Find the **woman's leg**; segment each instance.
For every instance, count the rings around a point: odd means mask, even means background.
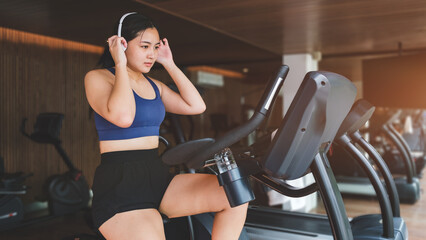
[[[116,214],[111,218],[101,225],[99,229],[103,236],[108,240],[120,240],[124,239],[129,240],[163,240],[165,239],[163,223],[162,218],[159,212],[155,209],[142,209],[140,210],[135,210]]]
[[[167,189],[160,205],[160,211],[170,218],[192,215],[208,212],[216,212],[213,226],[212,235],[213,240],[217,239],[224,240],[238,239],[245,222],[248,204],[244,204],[234,208],[231,208],[224,191],[223,187],[219,186],[216,175],[206,174],[182,174],[174,177]]]

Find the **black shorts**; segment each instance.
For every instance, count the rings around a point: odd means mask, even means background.
[[[93,192],[92,213],[95,226],[97,229],[106,221],[118,213],[132,210],[153,208],[158,209],[164,194],[173,177],[168,168],[159,158],[157,147],[156,149],[109,152],[101,154],[101,164],[97,167],[92,188]]]

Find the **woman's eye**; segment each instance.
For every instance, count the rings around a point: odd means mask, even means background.
[[[147,46],[141,46],[142,48],[147,49],[149,47]]]
[[[159,46],[155,46],[156,51],[158,48],[159,50]]]

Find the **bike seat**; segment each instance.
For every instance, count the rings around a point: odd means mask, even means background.
[[[216,141],[215,140],[211,138],[204,138],[202,139],[192,140],[178,145],[165,152],[161,157],[162,161],[168,165],[176,165],[186,163],[190,158],[196,154],[198,150],[208,146],[212,144]]]

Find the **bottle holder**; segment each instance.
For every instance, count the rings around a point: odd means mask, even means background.
[[[255,197],[250,184],[247,177],[242,175],[240,170],[238,167],[217,175],[220,186],[223,186],[229,202],[231,207],[235,207],[251,201],[255,199]]]

